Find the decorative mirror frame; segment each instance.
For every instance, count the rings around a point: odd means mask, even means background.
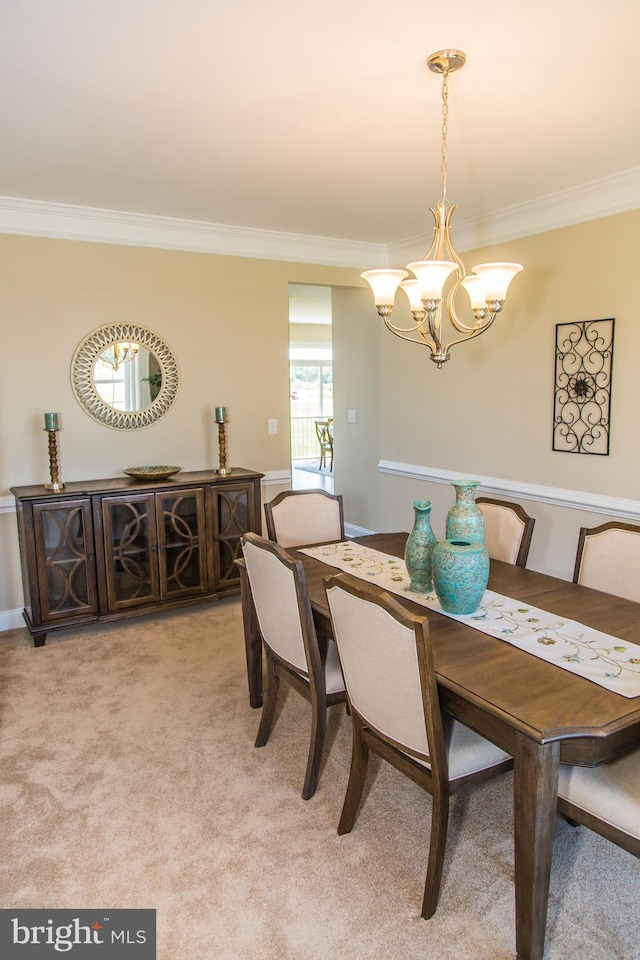
[[[77,347],[71,363],[71,381],[75,397],[88,415],[101,424],[118,430],[131,430],[147,427],[165,416],[176,400],[180,382],[179,368],[173,353],[166,342],[151,330],[135,324],[122,323],[102,326],[91,332]],[[137,342],[154,354],[161,368],[162,376],[162,385],[157,397],[143,410],[131,412],[117,410],[105,402],[97,393],[93,378],[93,370],[96,362],[105,349],[119,342]]]

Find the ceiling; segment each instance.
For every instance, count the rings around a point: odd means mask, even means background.
[[[467,66],[450,77],[448,195],[459,207],[458,220],[480,218],[628,171],[640,183],[640,57],[632,52],[640,27],[640,6],[630,0],[483,0],[435,3],[427,0],[321,0],[241,0],[0,0],[0,196],[391,245],[427,232],[433,225],[427,208],[437,202],[440,185],[441,80],[426,68],[426,56],[450,46],[466,52]]]

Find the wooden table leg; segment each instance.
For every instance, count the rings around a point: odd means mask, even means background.
[[[263,703],[262,670],[262,639],[245,565],[243,560],[239,560],[235,562],[239,569],[244,630],[245,649],[250,705],[254,708],[262,707]]]
[[[518,960],[543,960],[550,875],[556,816],[559,751],[559,742],[540,744],[523,736],[519,753],[515,758],[514,773],[515,890],[516,900],[516,952]]]

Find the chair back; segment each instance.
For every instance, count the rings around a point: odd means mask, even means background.
[[[333,424],[332,420],[316,420],[315,423],[316,436],[320,445],[326,449],[331,450],[333,445]]]
[[[375,591],[367,584],[345,574],[325,580],[325,584],[335,637],[350,704],[368,727],[406,753],[430,762],[433,776],[446,776],[447,766],[441,717],[431,651],[428,640],[427,617],[409,613],[388,593]]]
[[[265,515],[268,537],[285,548],[344,540],[344,526],[342,497],[317,488],[316,490],[286,491],[280,494],[272,501],[265,504]]]
[[[581,528],[578,545],[573,582],[634,601],[640,602],[640,526],[613,521],[593,528]]]
[[[490,558],[525,567],[528,556],[535,520],[518,504],[478,496],[476,502],[482,511],[485,518],[485,544]]]
[[[277,544],[249,532],[242,539],[242,547],[254,605],[262,637],[276,657],[305,675],[310,675],[304,630],[314,631],[302,564],[294,561]]]

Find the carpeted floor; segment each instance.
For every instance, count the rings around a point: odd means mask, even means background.
[[[336,828],[347,779],[350,749],[349,720],[342,707],[331,710],[328,756],[316,797],[306,803],[300,798],[309,733],[309,706],[291,691],[285,698],[271,741],[263,750],[252,747],[260,714],[248,706],[239,600],[232,599],[198,608],[52,635],[44,648],[34,649],[24,629],[0,634],[0,907],[94,908],[149,907],[157,909],[159,960],[491,960],[514,958],[513,858],[510,775],[454,796],[442,895],[437,915],[429,922],[419,919],[431,801],[414,785],[385,765],[377,764],[356,826],[350,835],[338,838]],[[545,960],[638,960],[640,956],[640,873],[637,860],[583,828],[575,830],[558,820]]]

